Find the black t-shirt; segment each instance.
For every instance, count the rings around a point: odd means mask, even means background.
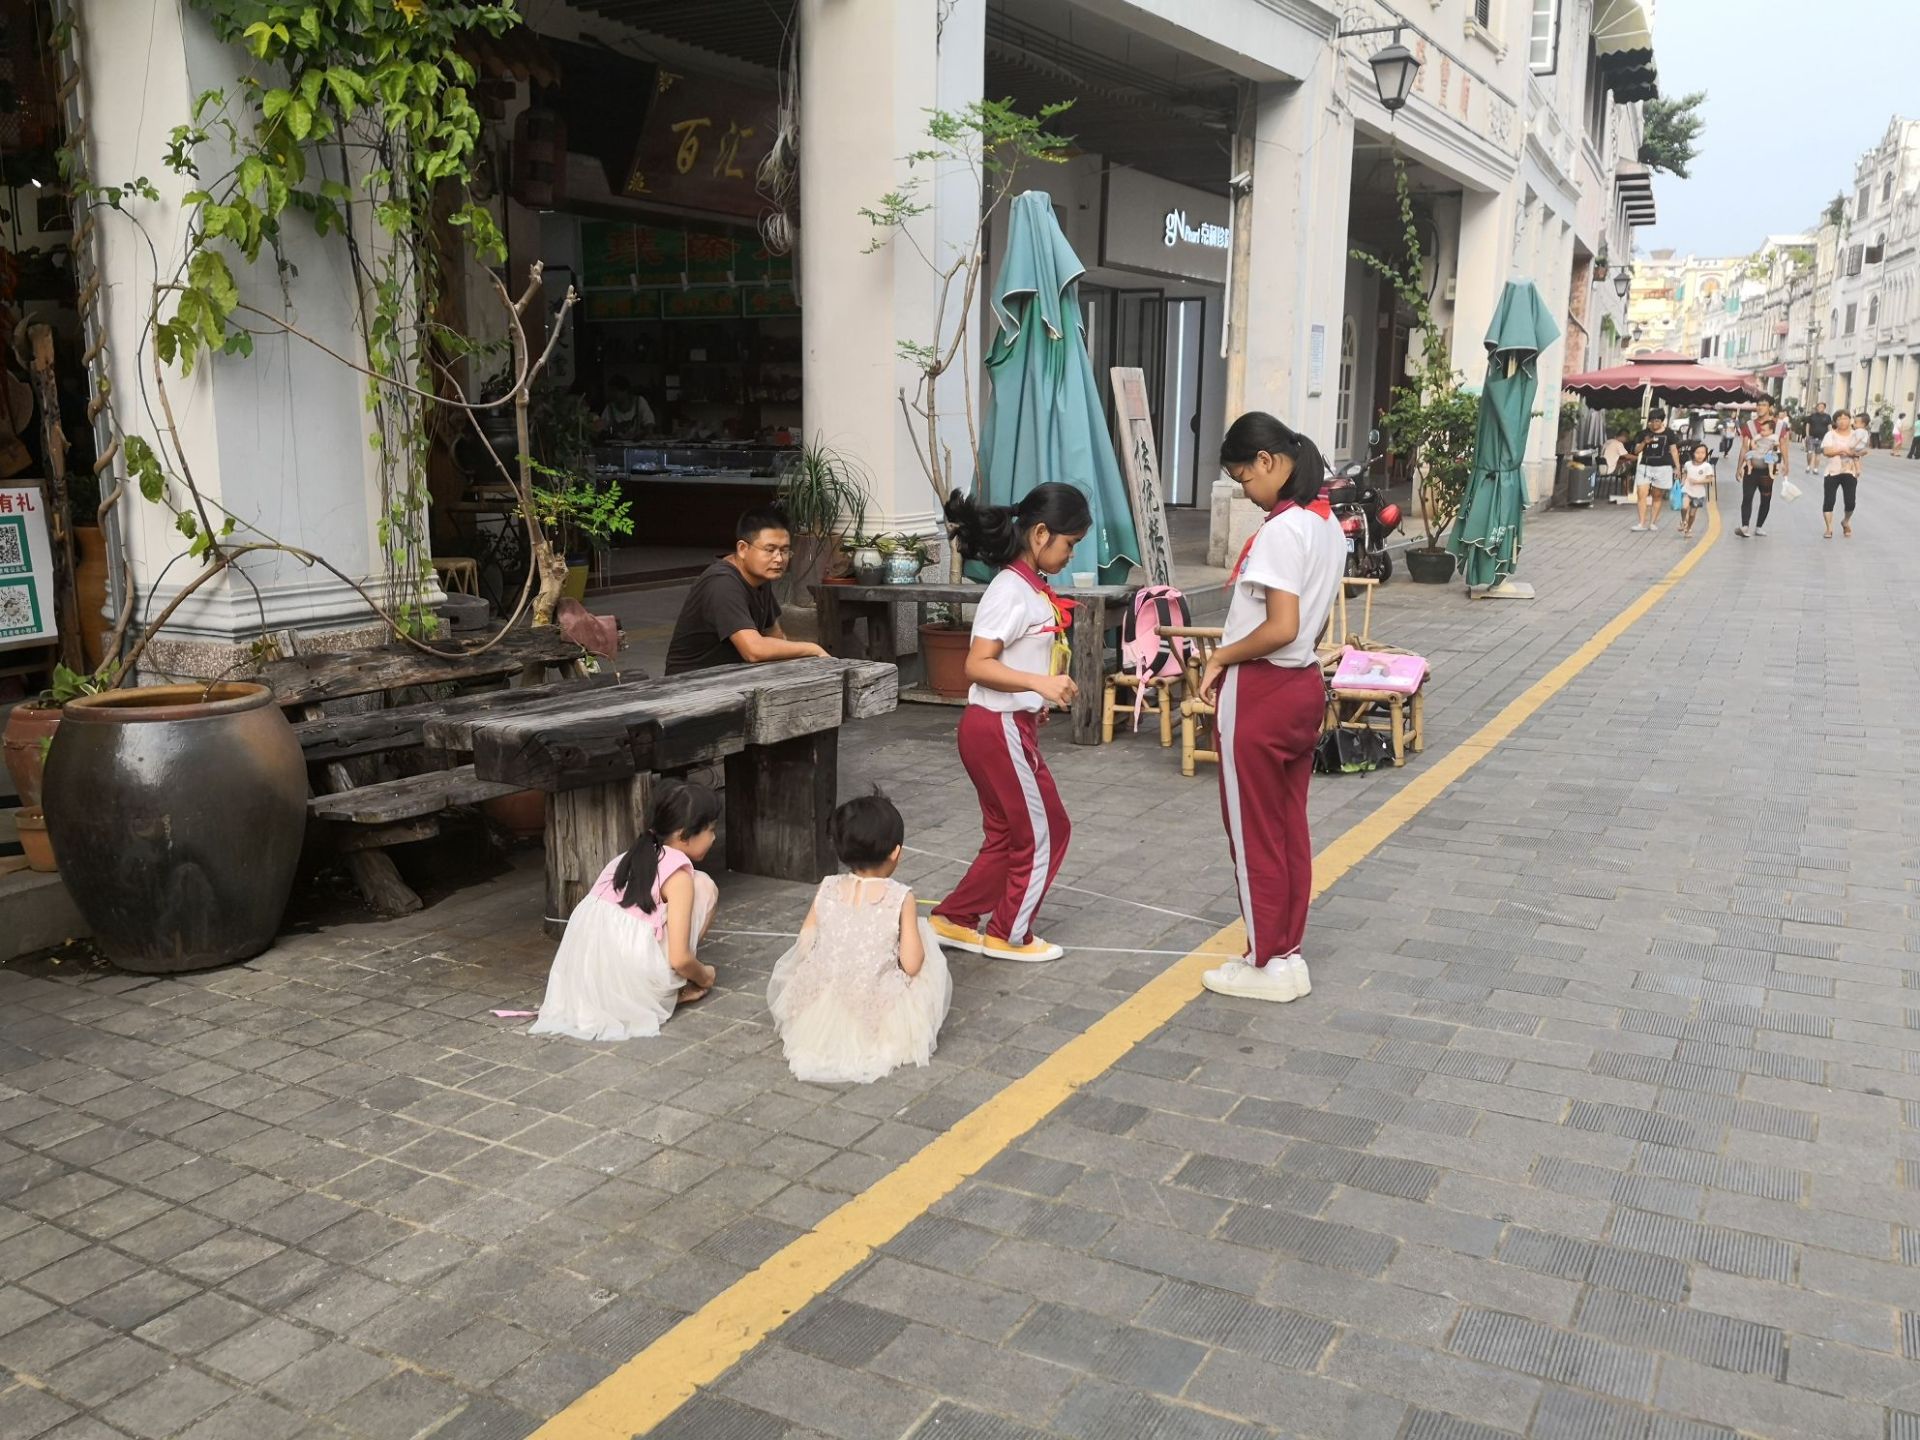
[[[1823,410],[1817,410],[1807,417],[1807,433],[1809,438],[1816,443],[1822,440],[1831,427],[1831,416]]]
[[[1643,467],[1676,469],[1679,461],[1677,445],[1677,438],[1671,429],[1656,432],[1649,428],[1642,431],[1635,441],[1636,448],[1644,443],[1645,447],[1639,454],[1639,464]]]
[[[728,637],[747,628],[766,634],[778,624],[781,612],[771,584],[752,586],[738,568],[724,558],[716,561],[696,579],[682,606],[668,650],[664,673],[668,675],[745,662]]]

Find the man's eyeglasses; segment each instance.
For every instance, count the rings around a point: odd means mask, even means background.
[[[792,545],[762,545],[756,544],[750,548],[773,558],[790,558],[793,552]]]

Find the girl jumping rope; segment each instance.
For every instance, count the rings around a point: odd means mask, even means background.
[[[655,1036],[677,1006],[701,999],[715,983],[715,971],[695,954],[710,923],[717,900],[716,883],[693,867],[710,851],[721,806],[716,792],[699,784],[665,782],[654,797],[646,828],[625,855],[611,860],[572,912],[550,972],[545,998],[529,1034],[562,1034],[596,1042]]]
[[[1222,440],[1221,466],[1266,517],[1243,549],[1229,579],[1229,608],[1221,642],[1209,657],[1200,688],[1216,707],[1222,805],[1248,941],[1247,955],[1203,974],[1206,989],[1229,995],[1284,1002],[1306,995],[1312,986],[1301,950],[1310,898],[1313,860],[1307,820],[1308,783],[1325,710],[1325,691],[1316,644],[1342,580],[1345,539],[1320,493],[1326,469],[1317,445],[1266,413],[1250,412],[1234,422]]]
[[[1093,522],[1086,496],[1070,484],[1041,484],[1012,507],[982,507],[957,490],[944,507],[950,531],[961,554],[999,569],[977,608],[965,670],[971,684],[958,738],[961,760],[978,793],[984,833],[982,848],[961,882],[936,909],[929,924],[948,946],[999,959],[1033,962],[1057,959],[1062,949],[1032,936],[1033,921],[1066,852],[1071,826],[1038,745],[1038,729],[1047,707],[1067,707],[1078,692],[1067,670],[1070,601],[1056,595],[1042,577],[1062,571]]]

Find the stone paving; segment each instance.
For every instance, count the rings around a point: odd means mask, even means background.
[[[1920,466],[1874,458],[1856,541],[1820,541],[1816,495],[1779,508],[1768,539],[1724,538],[1666,601],[1317,905],[1309,938],[1316,993],[1288,1008],[1202,997],[653,1432],[679,1440],[1391,1437],[1414,1440],[1920,1437],[1920,969],[1912,929],[1920,619],[1900,582],[1920,512]],[[1211,773],[1190,781],[1145,733],[1098,752],[1049,743],[1077,832],[1045,929],[1072,953],[1046,968],[957,959],[955,1009],[932,1067],[839,1091],[792,1081],[766,1022],[761,988],[807,889],[740,878],[723,881],[721,991],[654,1041],[611,1047],[530,1038],[489,1011],[537,1004],[546,965],[534,856],[406,921],[296,935],[253,964],[185,979],[145,980],[54,957],[0,970],[0,1436],[515,1440],[1099,1017],[1234,915]],[[1374,631],[1435,658],[1430,756],[1460,741],[1666,571],[1686,543],[1603,509],[1535,521],[1523,571],[1539,600],[1468,605],[1456,589],[1388,588]],[[978,833],[944,712],[917,709],[860,728],[843,745],[845,788],[882,783],[909,814],[910,880],[934,894]],[[1420,772],[1317,780],[1311,809],[1323,843]]]

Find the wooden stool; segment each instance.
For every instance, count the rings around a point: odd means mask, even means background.
[[[1183,677],[1179,675],[1150,678],[1144,681],[1132,674],[1114,673],[1106,677],[1101,735],[1102,743],[1113,743],[1117,716],[1134,710],[1139,690],[1144,686],[1153,692],[1153,699],[1142,707],[1158,712],[1161,743],[1162,748],[1170,748],[1173,742],[1173,705],[1170,692],[1174,686],[1181,684]],[[1127,698],[1120,698],[1124,689]]]
[[[1380,729],[1379,719],[1370,713],[1376,704],[1388,705],[1387,728],[1395,767],[1405,766],[1407,752],[1420,753],[1424,750],[1424,684],[1409,696],[1396,691],[1382,691],[1342,689],[1331,692],[1329,707],[1329,726],[1348,729]]]
[[[431,563],[444,589],[450,593],[462,593],[476,597],[479,593],[477,560],[469,557],[456,556],[452,557],[433,557]]]

